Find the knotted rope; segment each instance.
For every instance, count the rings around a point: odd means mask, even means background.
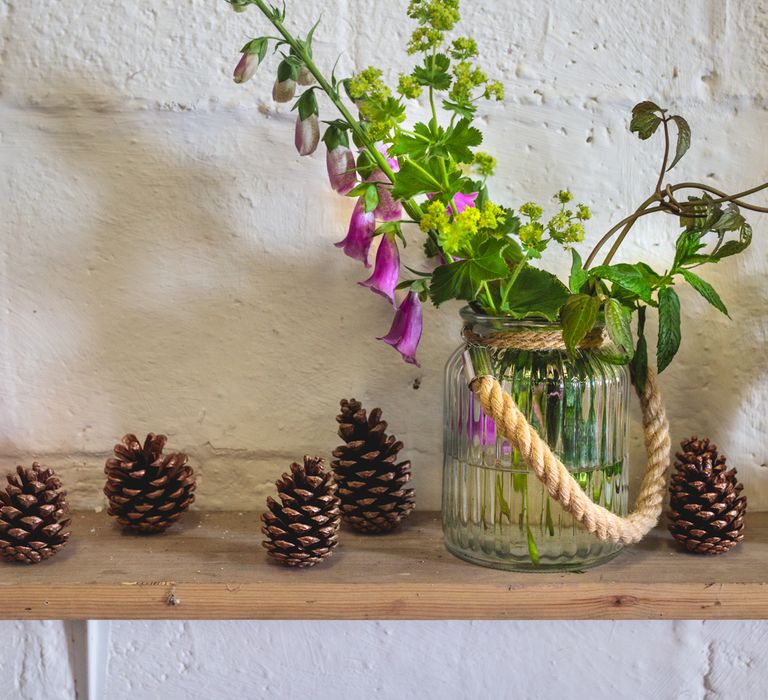
[[[547,488],[549,495],[589,531],[601,540],[627,544],[638,542],[656,525],[662,510],[671,445],[668,424],[655,373],[649,369],[645,387],[642,392],[637,390],[642,409],[645,443],[648,459],[640,491],[633,511],[626,517],[620,517],[592,501],[581,488],[572,475],[528,422],[511,397],[493,375],[478,376],[471,381],[470,387],[480,402],[486,415],[493,419],[499,431],[520,454],[523,462]],[[464,337],[470,343],[498,349],[549,350],[566,348],[559,331],[533,331],[502,333],[481,338],[465,328]],[[601,330],[599,343],[596,336],[587,339],[580,347],[596,348],[604,342]]]

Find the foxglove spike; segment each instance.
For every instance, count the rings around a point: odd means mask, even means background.
[[[400,352],[405,362],[420,366],[415,356],[422,332],[422,308],[417,292],[410,291],[397,310],[391,327],[387,335],[377,338],[390,345]]]
[[[367,268],[372,267],[367,259],[376,226],[376,221],[373,212],[365,212],[363,199],[359,198],[353,211],[347,235],[345,239],[335,244],[336,247],[343,248],[345,254],[364,263]]]
[[[327,151],[326,161],[328,174],[331,186],[334,190],[340,194],[345,195],[355,187],[357,183],[357,175],[355,169],[356,165],[354,155],[349,147],[341,145]]]
[[[400,270],[400,259],[397,244],[392,236],[385,234],[382,239],[377,252],[374,271],[367,280],[357,283],[387,298],[393,306],[396,306],[395,297],[395,289],[398,282]]]
[[[320,138],[319,120],[317,114],[311,114],[304,121],[298,116],[296,121],[295,136],[295,145],[297,150],[301,156],[311,155],[317,148]]]

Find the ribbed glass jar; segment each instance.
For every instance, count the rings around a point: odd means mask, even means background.
[[[619,553],[621,545],[602,542],[584,529],[550,497],[542,483],[521,463],[519,454],[498,434],[494,422],[484,415],[469,386],[464,364],[468,356],[478,373],[493,373],[535,429],[567,467],[590,498],[620,516],[627,513],[628,405],[631,382],[627,367],[608,361],[617,349],[609,344],[598,349],[578,350],[573,358],[564,350],[491,349],[475,338],[524,331],[559,331],[559,324],[480,315],[467,308],[460,313],[472,342],[464,342],[447,362],[444,413],[444,475],[442,517],[446,547],[458,557],[484,566],[514,570],[576,570],[602,563]]]

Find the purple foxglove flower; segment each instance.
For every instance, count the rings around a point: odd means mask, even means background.
[[[319,120],[317,114],[310,114],[306,119],[302,120],[300,116],[297,116],[295,132],[295,146],[300,155],[304,156],[312,154],[317,148],[320,138]]]
[[[410,291],[397,310],[391,327],[387,335],[379,338],[399,351],[407,363],[420,366],[415,356],[422,332],[422,312],[421,303],[416,292]]]
[[[395,289],[398,283],[400,268],[400,260],[398,248],[393,236],[384,234],[377,252],[374,272],[367,280],[357,283],[387,298],[393,306],[396,306],[395,297]]]
[[[290,101],[294,98],[296,91],[296,81],[290,78],[285,80],[276,80],[273,86],[272,95],[274,101],[281,103],[285,103]]]
[[[376,225],[375,217],[373,212],[365,212],[363,199],[359,198],[353,211],[347,235],[345,239],[335,244],[336,247],[343,248],[345,254],[364,263],[367,268],[371,267],[368,259],[368,255]]]
[[[402,208],[401,203],[393,198],[391,192],[391,185],[388,178],[381,169],[375,169],[367,179],[368,182],[372,182],[383,183],[377,186],[377,190],[379,197],[379,202],[375,210],[375,214],[377,219],[385,222],[396,221],[402,218]]]
[[[340,194],[345,195],[355,187],[357,183],[357,174],[355,170],[356,165],[354,154],[348,146],[339,145],[334,148],[327,151],[326,161],[328,174],[331,186],[334,190]]]
[[[233,74],[234,82],[239,84],[246,82],[252,78],[258,68],[260,61],[259,55],[255,53],[243,52]]]
[[[382,144],[377,144],[377,149],[387,160],[389,166],[393,172],[399,172],[399,160],[395,157],[390,157],[386,146]]]
[[[297,80],[298,84],[302,86],[312,86],[315,82],[315,78],[306,66],[302,66],[299,72]]]
[[[466,208],[475,207],[475,201],[478,196],[478,192],[474,192],[469,194],[459,193],[455,194],[453,199],[457,214],[462,213]]]

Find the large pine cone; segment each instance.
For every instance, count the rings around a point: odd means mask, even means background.
[[[746,497],[740,496],[743,486],[737,481],[735,469],[727,470],[725,457],[718,454],[716,446],[707,439],[699,440],[695,437],[681,443],[682,451],[676,454],[675,471],[671,478],[670,494],[669,530],[676,540],[689,551],[697,553],[718,554],[729,550],[743,540],[744,516],[746,509]]]
[[[395,462],[403,443],[386,434],[387,423],[381,420],[381,410],[375,407],[368,416],[359,401],[343,399],[341,403],[341,412],[336,419],[340,426],[337,434],[347,443],[334,450],[332,465],[338,485],[343,520],[358,530],[367,533],[383,533],[394,529],[414,508],[414,493],[412,488],[404,488],[410,479],[410,461]]]
[[[339,501],[331,472],[325,470],[323,459],[305,456],[303,465],[294,462],[290,467],[291,473],[283,475],[276,485],[281,504],[269,496],[267,500],[268,511],[260,516],[263,522],[262,531],[267,538],[263,543],[270,556],[285,565],[295,567],[309,567],[318,563],[324,558],[331,555],[338,542],[338,531],[340,524]]]
[[[167,440],[166,436],[149,433],[143,445],[134,434],[127,434],[114,449],[115,456],[107,460],[105,467],[107,481],[104,490],[109,502],[108,514],[115,516],[120,524],[134,531],[147,534],[162,532],[180,518],[194,500],[196,484],[192,468],[187,464],[188,456],[182,453],[174,453],[163,457],[163,449]]]
[[[6,559],[31,564],[47,559],[64,547],[71,534],[67,529],[70,523],[65,492],[60,490],[62,484],[52,469],[44,468],[34,462],[30,470],[19,466],[16,475],[8,475],[5,491],[0,491],[0,556]]]

